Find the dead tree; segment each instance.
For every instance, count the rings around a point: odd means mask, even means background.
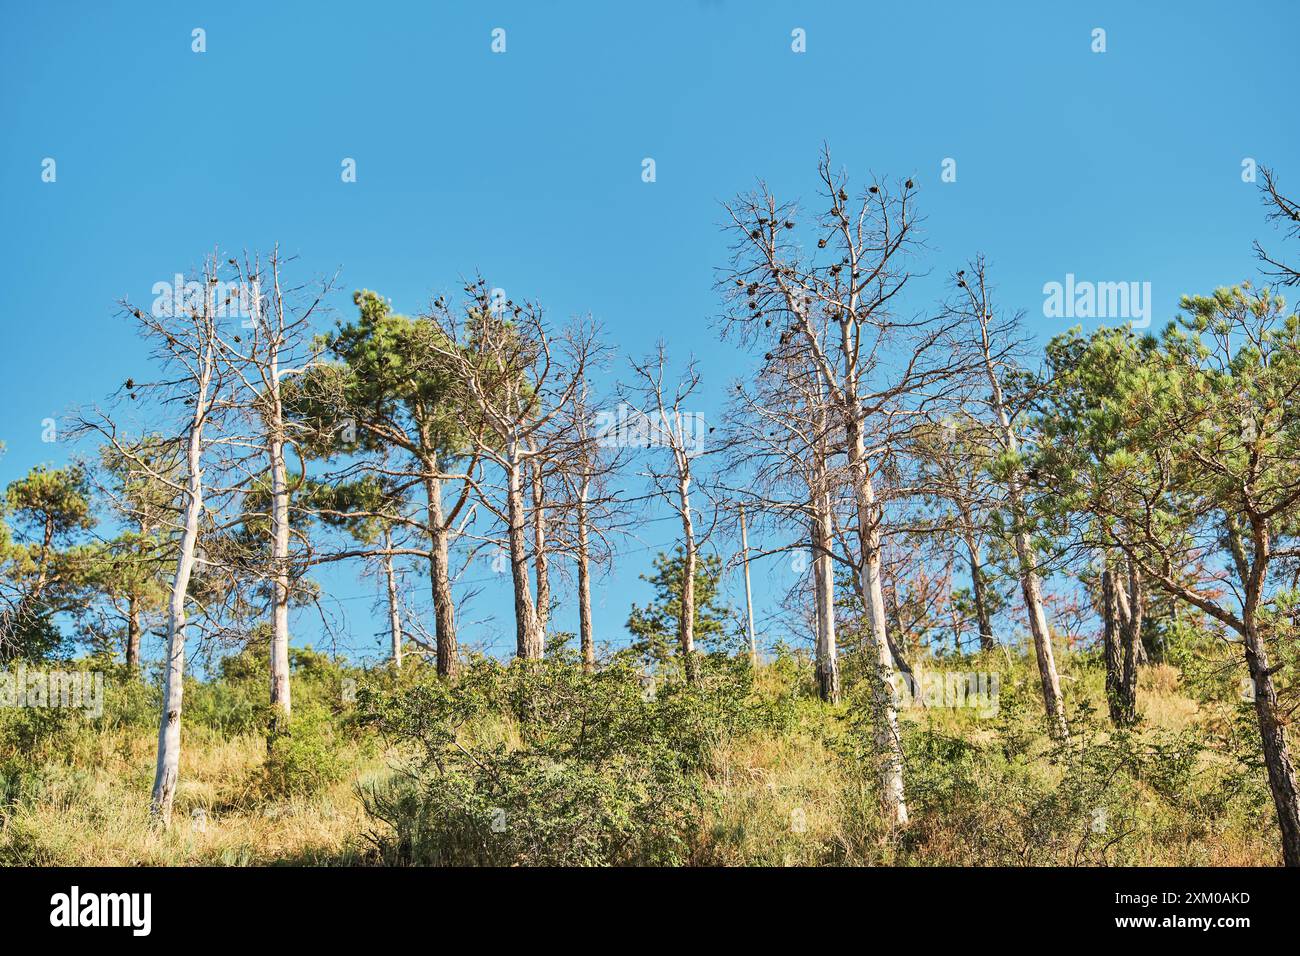
[[[499,468],[503,479],[502,502],[480,482],[474,482],[480,503],[506,526],[514,596],[518,656],[526,660],[540,660],[545,649],[544,615],[540,612],[528,579],[529,550],[525,483],[532,481],[534,464],[560,452],[557,446],[566,440],[547,428],[571,399],[597,349],[594,328],[588,323],[576,323],[556,336],[537,305],[496,298],[482,278],[465,287],[469,298],[462,317],[438,302],[430,318],[441,333],[434,349],[455,384],[454,412],[477,455]]]
[[[165,657],[163,671],[162,706],[151,804],[153,815],[168,827],[179,775],[186,647],[193,616],[212,615],[193,594],[199,573],[222,570],[222,561],[211,557],[203,536],[217,537],[237,522],[222,511],[237,494],[232,485],[221,483],[221,474],[237,473],[237,457],[246,454],[247,440],[236,427],[243,407],[227,362],[223,360],[222,325],[226,315],[221,291],[225,285],[215,257],[208,259],[200,275],[176,292],[171,303],[160,297],[149,313],[123,302],[152,349],[159,377],[141,382],[130,376],[123,388],[133,407],[158,416],[133,432],[118,423],[140,416],[96,411],[82,416],[77,430],[100,437],[111,447],[111,453],[143,480],[172,493],[168,534],[174,549],[174,567],[167,600]],[[140,435],[152,436],[143,446]]]
[[[1040,574],[1032,540],[1025,470],[1021,461],[1020,412],[1007,393],[1007,379],[1018,370],[1014,360],[1019,342],[1018,316],[1007,319],[996,318],[983,259],[978,257],[970,266],[970,275],[963,269],[953,277],[960,296],[950,313],[965,322],[972,352],[980,366],[988,390],[981,403],[996,443],[997,457],[1001,463],[1006,506],[1025,608],[1033,641],[1046,713],[1056,735],[1068,738],[1065,707],[1052,643],[1052,634],[1045,611]]]
[[[695,361],[690,361],[677,381],[670,381],[665,346],[660,342],[655,353],[647,359],[630,361],[634,379],[623,391],[632,406],[634,436],[629,439],[639,445],[642,439],[647,452],[641,459],[652,494],[671,508],[680,524],[682,544],[682,588],[678,619],[678,644],[686,680],[693,683],[698,677],[698,661],[695,643],[696,577],[701,546],[713,528],[698,525],[696,458],[706,453],[706,426],[703,414],[689,408],[701,380]]]
[[[265,576],[271,584],[271,636],[269,652],[271,718],[267,736],[268,749],[272,749],[278,736],[288,731],[292,713],[289,656],[289,609],[295,581],[300,575],[291,552],[291,536],[305,543],[306,535],[294,532],[292,493],[286,452],[293,448],[300,463],[305,459],[294,434],[308,428],[286,412],[285,379],[310,372],[318,364],[308,352],[312,317],[331,288],[330,281],[310,290],[301,306],[288,301],[301,295],[304,287],[286,289],[282,284],[281,257],[277,247],[269,256],[264,270],[258,257],[241,265],[232,258],[239,292],[245,297],[244,318],[237,329],[222,335],[220,355],[232,378],[237,378],[248,392],[248,404],[256,444],[265,455],[265,471],[254,471],[250,478],[264,487],[268,514],[261,516],[266,521],[269,551]],[[300,559],[297,564],[300,569],[310,561]]]
[[[731,268],[721,279],[730,301],[725,324],[745,343],[797,339],[819,375],[827,400],[840,420],[841,450],[854,501],[859,573],[878,678],[874,700],[876,737],[882,805],[891,822],[902,826],[909,819],[903,790],[902,751],[891,685],[894,662],[889,646],[881,571],[882,502],[877,495],[877,473],[883,457],[908,429],[947,399],[948,384],[961,381],[967,370],[951,347],[951,321],[933,318],[904,318],[898,313],[899,297],[910,280],[909,258],[917,248],[913,182],[905,181],[897,193],[875,181],[851,204],[846,177],[834,170],[826,152],[819,163],[819,213],[811,213],[810,239],[815,238],[816,252],[801,245],[795,233],[800,213],[795,203],[779,202],[765,187],[726,206],[735,239]]]

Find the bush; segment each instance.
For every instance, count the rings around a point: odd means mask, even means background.
[[[341,779],[345,771],[345,765],[339,753],[331,714],[321,706],[297,705],[294,710],[289,729],[274,737],[263,771],[263,789],[266,794],[277,797],[313,796]]]
[[[708,804],[706,777],[713,747],[727,734],[762,718],[752,704],[748,666],[711,661],[703,665],[698,684],[671,683],[650,693],[636,670],[622,664],[588,675],[571,656],[531,663],[476,660],[453,688],[433,679],[401,693],[365,688],[359,701],[364,720],[413,755],[399,778],[362,794],[368,812],[385,828],[371,836],[387,863],[441,865],[673,865],[688,861]]]

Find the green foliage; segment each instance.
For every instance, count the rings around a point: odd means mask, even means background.
[[[653,586],[656,593],[654,599],[644,607],[634,604],[626,625],[635,640],[630,647],[634,653],[661,666],[667,665],[676,654],[682,603],[685,557],[680,545],[671,556],[661,553],[655,557],[653,574],[640,576]],[[722,567],[721,559],[716,554],[700,554],[696,562],[694,634],[698,646],[711,650],[734,650],[738,639],[727,635],[725,627],[729,609],[723,601],[720,590]]]
[[[0,662],[20,658],[40,660],[58,651],[66,638],[57,624],[58,615],[76,612],[87,604],[85,593],[94,576],[93,571],[98,549],[81,539],[97,522],[91,511],[87,475],[78,465],[60,469],[38,466],[7,487],[0,508],[0,593],[4,599],[4,610],[0,618]]]
[[[454,688],[431,679],[401,694],[369,688],[359,700],[364,720],[412,755],[405,775],[366,794],[367,810],[386,828],[374,837],[386,862],[440,865],[671,865],[689,861],[709,799],[704,779],[714,745],[761,718],[749,699],[749,669],[730,663],[710,662],[695,685],[672,682],[650,694],[636,671],[621,665],[588,675],[572,657],[508,665],[478,658]]]
[[[340,755],[336,738],[337,726],[329,710],[318,703],[296,704],[288,731],[280,731],[270,744],[270,751],[263,769],[264,793],[274,797],[312,796],[341,779],[346,769]]]

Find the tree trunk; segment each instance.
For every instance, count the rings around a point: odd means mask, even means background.
[[[1110,558],[1106,556],[1102,574],[1103,645],[1106,673],[1105,684],[1109,715],[1113,724],[1118,727],[1132,726],[1136,721],[1136,689],[1143,617],[1144,597],[1140,572],[1134,562],[1126,560],[1126,570],[1122,577],[1117,574]]]
[[[683,473],[678,482],[679,511],[682,522],[684,543],[682,592],[679,616],[679,641],[687,681],[693,683],[697,676],[697,663],[695,657],[694,630],[695,616],[695,578],[697,559],[694,529],[689,494],[690,477]]]
[[[816,631],[815,661],[819,695],[824,702],[839,703],[841,694],[836,640],[834,595],[834,570],[830,550],[832,536],[829,497],[820,495],[816,499],[812,524],[812,537]]]
[[[1271,793],[1274,801],[1281,838],[1285,865],[1290,867],[1300,866],[1300,795],[1285,733],[1285,723],[1272,677],[1267,651],[1254,619],[1247,621],[1243,640],[1249,673],[1254,685],[1254,702]]]
[[[151,813],[169,828],[177,784],[181,743],[181,727],[187,628],[185,604],[190,580],[194,566],[203,496],[201,465],[202,420],[196,412],[196,419],[191,427],[187,450],[187,481],[182,535],[179,542],[177,563],[169,596],[166,657],[163,679],[162,704],[155,777],[151,800]],[[206,399],[206,382],[196,402],[200,407]]]
[[[853,408],[846,417],[850,471],[854,478],[858,531],[861,554],[861,585],[868,622],[868,631],[877,670],[872,681],[872,695],[874,714],[874,738],[877,755],[881,803],[887,818],[894,826],[905,826],[909,819],[902,776],[903,760],[894,689],[895,661],[890,649],[886,622],[880,558],[880,539],[876,521],[877,508],[873,483],[867,465],[861,422]]]
[[[584,479],[578,498],[576,511],[577,531],[577,563],[580,641],[584,672],[593,673],[595,669],[595,657],[592,618],[589,561],[589,548],[587,504],[588,484]]]
[[[746,520],[743,505],[739,510],[742,555],[742,562],[745,593],[747,634],[751,667],[758,668],[758,654],[753,612],[752,595],[749,568],[749,555]]]
[[[393,556],[390,552],[384,555],[384,566],[389,616],[391,662],[394,670],[400,670],[402,666],[403,645],[398,595]],[[384,528],[384,546],[386,551],[390,551],[392,546],[391,529]]]
[[[1143,621],[1144,596],[1140,571],[1134,562],[1129,561],[1127,571],[1127,596],[1125,612],[1121,621],[1121,632],[1123,639],[1123,667],[1120,691],[1120,722],[1122,726],[1131,726],[1137,722],[1136,697],[1138,670],[1138,650],[1141,646],[1141,633]]]
[[[511,448],[506,461],[508,520],[508,539],[510,551],[517,634],[517,656],[526,660],[539,660],[543,657],[544,640],[530,589],[525,531],[525,513],[522,482],[522,467],[515,449]]]
[[[425,463],[426,472],[425,485],[427,504],[427,520],[430,549],[429,557],[431,594],[435,618],[435,638],[438,676],[450,680],[455,679],[459,672],[459,659],[453,599],[449,574],[448,539],[441,499],[441,482],[437,475],[437,459],[431,459]]]
[[[969,538],[965,541],[969,554],[973,598],[981,651],[992,651],[996,646],[991,623],[986,594],[986,583],[982,567],[982,559],[979,547],[974,540]]]
[[[1016,533],[1014,538],[1019,567],[1022,591],[1031,629],[1046,711],[1055,736],[1063,739],[1069,737],[1064,705],[1048,626],[1042,600],[1040,583],[1034,567],[1031,542],[1027,533],[1022,530]],[[1020,521],[1019,509],[1012,500],[1017,512],[1014,520]]]
[[[533,458],[531,470],[531,486],[533,506],[534,572],[536,583],[536,608],[539,627],[544,639],[548,628],[551,601],[550,592],[548,551],[547,550],[545,499],[541,460]]]
[[[1108,557],[1101,573],[1103,634],[1103,653],[1105,668],[1105,691],[1111,722],[1117,726],[1122,726],[1122,702],[1123,664],[1121,611],[1113,572]]]
[[[273,433],[270,444],[273,594],[273,624],[270,648],[270,695],[271,717],[267,740],[268,751],[272,749],[278,736],[289,731],[291,715],[291,696],[289,662],[289,636],[288,613],[290,589],[289,550],[289,497],[283,443],[278,434]],[[278,408],[278,397],[273,397],[273,405]],[[273,431],[279,428],[273,421]],[[275,376],[275,365],[270,373]],[[273,417],[278,415],[273,407]]]
[[[126,653],[126,665],[131,674],[138,674],[140,667],[141,628],[141,614],[139,606],[139,596],[133,588],[128,598]]]

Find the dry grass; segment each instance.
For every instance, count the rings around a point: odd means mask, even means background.
[[[355,784],[387,774],[385,759],[354,752],[349,777],[311,797],[263,798],[258,784],[266,749],[264,737],[248,735],[227,739],[200,731],[186,735],[172,827],[163,832],[149,818],[149,793],[153,770],[152,740],[145,734],[127,732],[103,738],[99,763],[77,766],[46,764],[40,775],[38,792],[0,825],[0,861],[12,864],[75,866],[264,865],[280,863],[323,864],[356,862],[365,848],[366,818],[354,789]]]
[[[372,739],[343,742],[344,778],[310,797],[269,797],[262,772],[266,746],[261,734],[228,736],[197,726],[186,731],[173,827],[164,832],[151,823],[147,807],[156,740],[145,728],[129,728],[79,738],[66,758],[39,762],[23,776],[22,791],[0,806],[0,864],[84,866],[127,865],[323,865],[367,862],[370,826],[357,789],[389,777],[396,754],[379,752]],[[891,836],[880,826],[867,774],[844,752],[849,728],[844,707],[833,711],[803,700],[797,721],[780,732],[756,732],[726,741],[715,754],[706,785],[712,799],[694,861],[710,865],[975,864],[1018,862],[1015,842],[1029,812],[1014,793],[1000,792],[1006,767],[978,765],[970,772],[968,801],[960,791],[941,813],[917,816],[908,832]],[[1142,831],[1122,861],[1161,865],[1252,866],[1278,863],[1271,822],[1230,803],[1213,821],[1174,815],[1139,781],[1128,822]],[[1185,690],[1177,669],[1163,665],[1142,670],[1139,699],[1145,727],[1175,732],[1221,721],[1230,708],[1196,702]],[[969,710],[939,709],[904,712],[906,725],[996,751],[997,725]],[[1062,767],[1046,760],[1047,743],[1035,743],[1022,773],[1045,793],[1062,781]],[[1099,673],[1065,663],[1075,701],[1087,696],[1103,709]],[[1070,836],[1057,836],[1061,843],[1022,861],[1068,863],[1079,856]],[[518,745],[518,729],[505,721],[486,721],[472,732],[486,739]],[[790,690],[779,675],[767,669],[756,677],[760,693],[777,696]],[[1207,774],[1229,761],[1226,757],[1206,757]],[[919,772],[908,785],[924,786]]]

